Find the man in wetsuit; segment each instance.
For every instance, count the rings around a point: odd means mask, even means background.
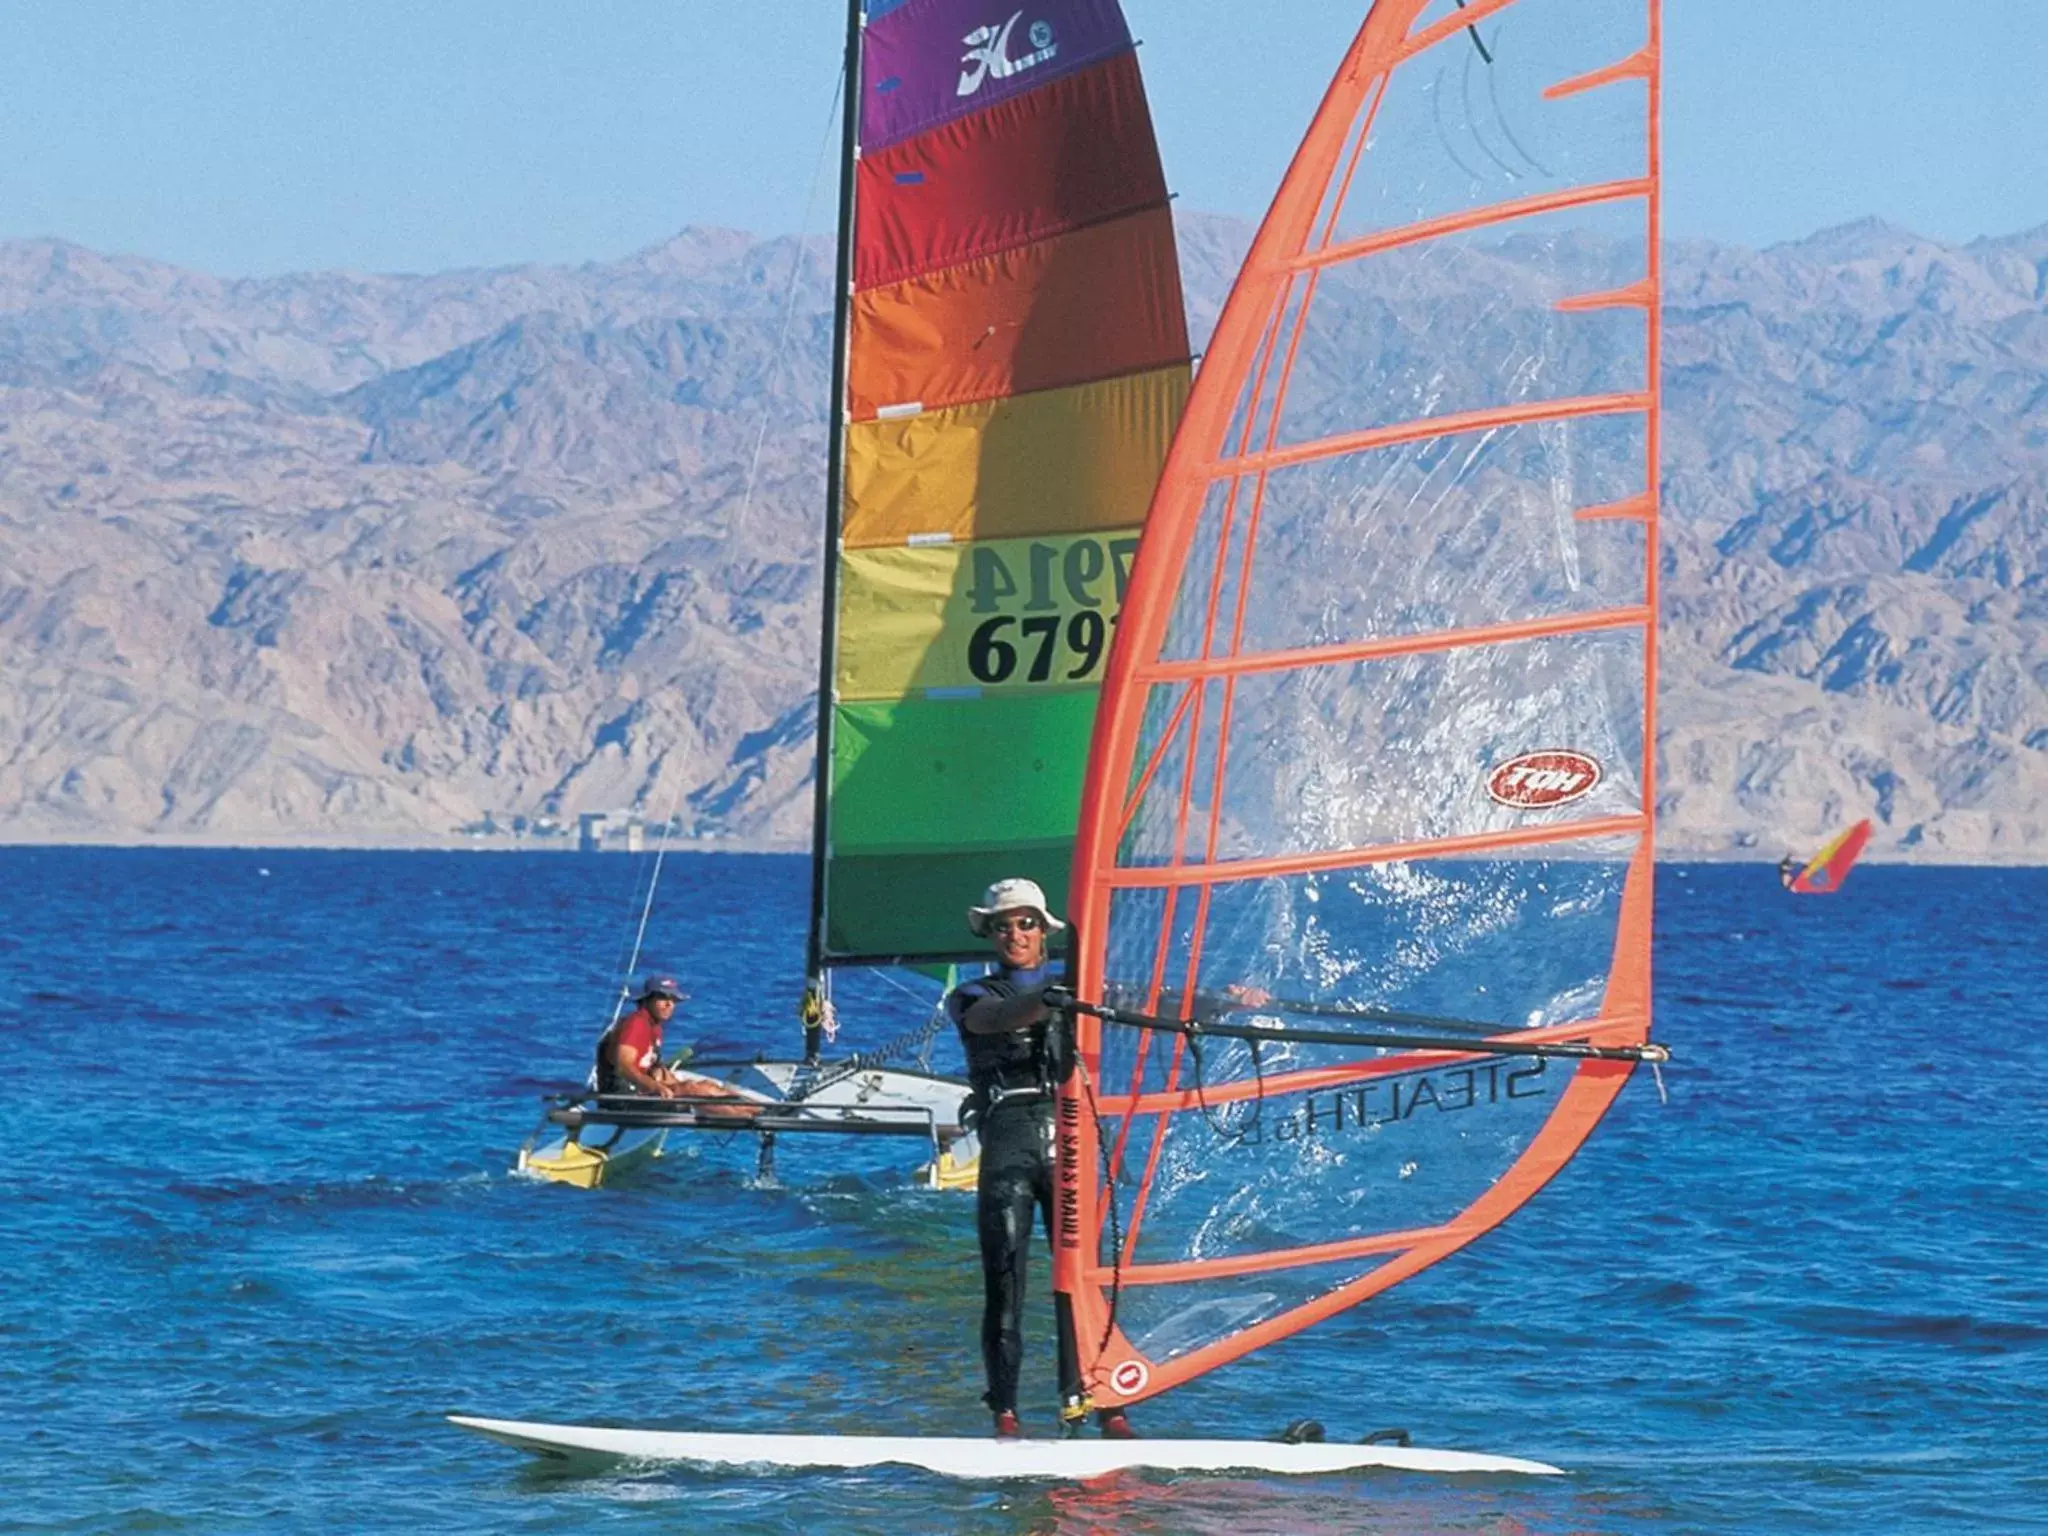
[[[1029,879],[1007,879],[990,886],[981,905],[969,909],[969,927],[996,949],[997,969],[957,987],[946,999],[946,1010],[961,1033],[972,1091],[969,1099],[981,1142],[977,1223],[986,1292],[981,1337],[988,1388],[985,1400],[993,1413],[998,1438],[1018,1437],[1017,1394],[1022,1354],[1022,1314],[1034,1211],[1043,1210],[1049,1240],[1054,1222],[1053,1073],[1047,1039],[1062,1022],[1044,1000],[1045,989],[1061,980],[1046,954],[1048,936],[1066,926],[1049,911],[1042,889]],[[1058,1343],[1063,1428],[1076,1433],[1088,1410],[1072,1341],[1063,1329]],[[1097,1416],[1105,1438],[1135,1438],[1124,1411],[1110,1408]]]

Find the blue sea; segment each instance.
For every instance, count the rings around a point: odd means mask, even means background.
[[[776,1186],[758,1187],[748,1137],[693,1141],[633,1184],[590,1194],[508,1175],[545,1091],[579,1081],[631,931],[644,864],[618,856],[0,849],[0,1069],[8,1133],[0,1163],[1,1530],[100,1532],[956,1531],[1309,1532],[2007,1532],[2048,1528],[2048,871],[1861,868],[1838,897],[1789,899],[1767,867],[1671,866],[1660,871],[1656,1034],[1675,1049],[1665,1104],[1645,1072],[1556,1183],[1498,1232],[1384,1297],[1151,1404],[1138,1415],[1147,1433],[1265,1435],[1309,1415],[1343,1438],[1398,1424],[1424,1444],[1540,1457],[1570,1469],[1560,1481],[1122,1477],[1081,1488],[966,1486],[911,1473],[727,1478],[671,1469],[565,1476],[445,1426],[445,1412],[738,1430],[981,1433],[972,1199],[910,1188],[904,1147],[784,1142]],[[678,1034],[713,1047],[791,1049],[807,871],[799,858],[671,856],[648,952],[693,986]],[[921,1002],[877,986],[846,1000],[854,1035],[875,1039],[917,1023]],[[1038,1311],[1029,1398],[1050,1432],[1047,1315]]]

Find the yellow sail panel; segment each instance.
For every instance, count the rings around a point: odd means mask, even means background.
[[[1073,387],[853,425],[847,431],[845,542],[847,549],[902,544],[913,538],[993,538],[1125,528],[1141,523],[1189,389],[1190,368],[1178,363],[1164,369]]]
[[[1075,686],[1099,681],[1139,538],[1134,527],[1100,533],[849,551],[843,556],[837,694],[843,701],[899,699],[915,691],[998,690]]]

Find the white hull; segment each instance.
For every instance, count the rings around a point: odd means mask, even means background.
[[[913,1110],[928,1113],[937,1126],[957,1125],[967,1086],[963,1082],[913,1072],[879,1068],[854,1072],[805,1094],[799,1101],[805,1111]],[[803,1069],[789,1062],[762,1062],[749,1067],[747,1074],[765,1080],[775,1099],[786,1101],[793,1085],[800,1082]],[[733,1086],[747,1089],[745,1077]]]
[[[917,1177],[932,1188],[972,1189],[978,1170],[978,1144],[959,1130],[966,1084],[923,1072],[880,1068],[809,1067],[785,1061],[735,1063],[699,1070],[683,1067],[675,1073],[681,1093],[672,1098],[611,1096],[551,1109],[521,1152],[515,1171],[584,1188],[597,1188],[660,1155],[664,1138],[672,1132],[754,1132],[762,1137],[761,1175],[771,1178],[774,1135],[803,1133],[878,1135],[914,1138],[927,1146],[929,1159]],[[565,1130],[543,1146],[538,1142],[551,1125]]]
[[[686,1463],[709,1467],[842,1470],[900,1465],[969,1480],[1083,1480],[1134,1467],[1173,1472],[1253,1471],[1297,1475],[1386,1470],[1458,1475],[1560,1475],[1560,1469],[1525,1459],[1411,1447],[1218,1440],[1014,1440],[880,1436],[806,1436],[652,1431],[505,1421],[450,1415],[450,1422],[521,1450],[552,1458]]]

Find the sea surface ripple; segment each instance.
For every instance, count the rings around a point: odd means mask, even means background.
[[[521,1531],[1911,1532],[2048,1531],[2048,957],[2041,940],[2048,871],[1863,867],[1838,897],[1789,899],[1762,866],[1660,870],[1656,1033],[1674,1048],[1666,1104],[1641,1072],[1581,1156],[1507,1227],[1386,1296],[1141,1409],[1147,1433],[1264,1436],[1305,1415],[1345,1437],[1400,1424],[1421,1443],[1539,1457],[1571,1469],[1556,1482],[1122,1477],[1084,1488],[965,1486],[910,1473],[717,1477],[668,1469],[568,1477],[446,1427],[445,1412],[757,1431],[980,1433],[972,1200],[908,1188],[902,1148],[784,1142],[777,1187],[756,1187],[748,1137],[698,1140],[631,1185],[588,1195],[507,1174],[544,1091],[579,1080],[631,931],[642,864],[618,856],[0,849],[0,1078],[12,1133],[0,1169],[0,1377],[13,1449],[0,1459],[0,1529],[68,1532]],[[795,858],[671,856],[649,954],[688,978],[682,1039],[783,1053],[791,1044],[807,866]],[[851,1044],[915,1024],[917,1004],[879,987],[849,997]],[[1046,1433],[1052,1392],[1042,1309],[1025,1390]]]

